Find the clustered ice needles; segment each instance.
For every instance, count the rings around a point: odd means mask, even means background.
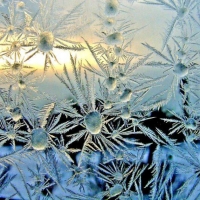
[[[0,67],[1,72],[0,87],[0,197],[11,199],[62,199],[101,200],[105,199],[126,200],[142,199],[147,200],[178,200],[183,199],[198,200],[200,196],[200,159],[199,155],[200,125],[200,112],[199,85],[200,81],[199,58],[200,53],[199,49],[200,5],[199,0],[146,0],[140,1],[130,0],[126,1],[110,0],[98,1],[98,12],[94,14],[95,21],[86,20],[85,16],[93,11],[87,9],[88,1],[82,1],[72,8],[65,10],[69,6],[66,0],[60,8],[58,0],[31,0],[32,9],[29,5],[30,1],[8,0],[1,0],[0,7],[9,11],[2,14],[0,44],[2,48],[0,53],[3,63]],[[136,53],[137,47],[135,36],[143,31],[147,34],[144,26],[137,29],[137,23],[133,23],[128,15],[140,6],[154,11],[154,6],[162,10],[162,14],[169,12],[172,19],[165,30],[161,41],[157,38],[158,42],[161,46],[144,41],[141,46],[149,52]],[[28,61],[33,61],[37,54],[42,54],[44,58],[41,62],[45,72],[51,67],[55,76],[60,83],[59,91],[62,85],[66,92],[70,93],[70,99],[62,99],[49,87],[53,95],[36,86],[42,79],[34,67],[28,65]],[[53,64],[60,65],[59,59],[55,49],[61,49],[70,59],[70,63],[64,63],[62,72]],[[96,40],[94,44],[82,34],[83,29],[95,31]],[[79,61],[79,52],[88,51],[93,59],[85,58]],[[49,101],[40,108],[37,104],[37,100]],[[82,42],[72,41],[71,36],[80,37]],[[180,111],[170,106],[171,102],[177,104]],[[72,52],[77,51],[76,57]],[[43,75],[43,82],[47,80]]]

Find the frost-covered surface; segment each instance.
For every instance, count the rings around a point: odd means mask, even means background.
[[[90,0],[81,1],[49,0],[28,0],[24,1],[6,0],[0,0],[1,17],[0,56],[1,60],[0,89],[0,197],[9,199],[38,200],[46,199],[93,200],[113,199],[118,200],[200,200],[200,87],[200,56],[200,38],[199,34],[200,26],[200,0],[104,0],[100,1]]]

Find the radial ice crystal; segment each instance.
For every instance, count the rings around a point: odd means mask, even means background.
[[[114,90],[116,88],[117,84],[116,78],[112,77],[110,77],[106,79],[106,85],[107,89],[112,90]]]
[[[20,79],[18,82],[18,84],[19,88],[23,90],[27,88],[26,87],[25,81],[24,81]]]
[[[105,19],[104,24],[106,27],[110,27],[115,26],[113,25],[117,22],[116,21],[113,17],[109,17]]]
[[[14,33],[15,27],[12,25],[11,25],[7,27],[7,31],[8,35],[13,35]]]
[[[116,56],[121,56],[123,52],[123,49],[121,47],[117,46],[116,47],[115,45],[114,50]]]
[[[45,31],[41,33],[38,38],[38,49],[43,52],[48,52],[53,49],[54,40],[54,36],[52,32]]]
[[[122,43],[123,41],[123,37],[122,33],[118,32],[115,32],[106,36],[106,43],[109,45],[118,45]]]
[[[100,113],[96,111],[92,111],[94,112],[91,112],[85,116],[84,120],[87,130],[92,134],[96,134],[100,133],[102,126],[102,119]]]
[[[38,150],[45,150],[47,146],[48,142],[48,138],[47,133],[43,128],[36,128],[38,129],[35,129],[32,131],[32,135],[31,142],[33,149]]]
[[[132,95],[132,91],[129,89],[125,89],[120,97],[120,101],[122,102],[126,102],[130,101]]]
[[[16,6],[16,10],[19,12],[24,12],[25,10],[25,3],[22,1],[18,1],[20,2],[17,2]]]
[[[180,18],[184,18],[188,13],[188,9],[185,7],[183,7],[179,9],[178,12],[178,17]]]
[[[22,117],[21,109],[18,107],[13,108],[15,109],[11,109],[11,115],[14,121],[17,121],[21,119]]]
[[[182,78],[188,75],[188,67],[181,63],[179,63],[175,65],[174,68],[174,72],[178,77]]]
[[[21,45],[19,41],[14,41],[11,45],[11,50],[16,52],[17,50],[18,52],[21,47]]]
[[[15,74],[19,73],[22,68],[22,64],[18,63],[14,63],[11,68],[13,73],[14,74]]]
[[[112,16],[116,15],[119,10],[119,4],[118,0],[108,0],[106,1],[105,10],[105,14],[108,16]]]

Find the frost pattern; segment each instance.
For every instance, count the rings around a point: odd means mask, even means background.
[[[87,8],[89,2],[83,1],[76,3],[72,9],[64,0],[62,4],[55,0],[32,0],[28,1],[0,0],[1,17],[0,56],[2,63],[0,67],[1,72],[0,79],[0,197],[8,199],[37,200],[43,199],[96,200],[110,199],[121,200],[181,200],[200,200],[200,158],[199,154],[200,126],[200,89],[199,50],[200,4],[198,0],[129,0],[125,1],[113,0],[98,1],[98,12],[94,13]],[[143,32],[147,34],[146,26],[140,27],[130,19],[126,18],[139,6],[148,9],[156,9],[170,13],[162,39],[157,39],[160,46],[143,40],[140,46],[146,53],[137,53],[137,36]],[[70,98],[62,99],[43,90],[37,86],[46,82],[48,68],[59,83],[59,90],[62,86]],[[43,55],[40,62],[43,67],[43,75],[38,75],[38,69],[30,64],[39,54]],[[69,56],[69,63],[61,64],[58,51],[62,51],[63,55]],[[83,32],[94,31],[95,43],[91,42]],[[87,52],[92,56],[79,59],[79,54]],[[89,20],[89,14],[93,15],[94,21]],[[39,101],[46,102],[41,106],[37,105]],[[178,106],[169,106],[176,103]]]

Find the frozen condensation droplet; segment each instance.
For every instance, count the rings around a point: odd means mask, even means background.
[[[118,0],[107,0],[105,6],[105,14],[108,16],[113,16],[117,14],[119,10],[119,4]]]
[[[130,101],[132,95],[132,91],[129,89],[125,89],[120,97],[120,101],[122,102],[126,102]]]
[[[106,83],[104,84],[106,84],[106,88],[110,90],[114,90],[115,89],[117,85],[117,81],[116,78],[112,77],[110,77],[106,79]]]
[[[109,45],[118,45],[122,43],[123,41],[123,36],[120,32],[117,32],[110,34],[106,36],[106,43]]]
[[[187,76],[188,74],[188,67],[181,63],[179,63],[175,65],[174,68],[174,72],[177,76],[181,78]]]
[[[113,18],[111,17],[109,17],[105,19],[104,24],[106,27],[110,27],[114,26],[114,25],[116,22],[117,21]]]
[[[39,35],[38,42],[38,49],[43,52],[48,52],[53,49],[54,39],[54,34],[53,36],[52,32],[45,31],[43,32]]]
[[[19,41],[14,41],[11,45],[11,50],[15,51],[16,52],[17,50],[18,52],[21,47],[21,45]]]
[[[122,48],[117,46],[115,46],[114,51],[116,56],[121,56],[123,52]]]
[[[10,25],[9,27],[8,25],[7,32],[9,35],[13,35],[14,33],[15,27],[12,25]]]
[[[21,2],[18,2],[16,6],[16,10],[19,12],[24,12],[25,8],[25,3],[23,1],[19,1]]]
[[[183,18],[187,15],[188,11],[188,9],[184,7],[180,8],[178,12],[178,16],[179,18]]]
[[[48,142],[48,137],[46,131],[42,128],[36,128],[38,129],[34,129],[32,132],[32,135],[31,142],[33,149],[38,150],[45,150],[47,146]]]
[[[20,73],[18,72],[22,69],[22,65],[19,63],[14,63],[11,68],[12,68],[13,75],[14,74]]]
[[[18,83],[19,88],[23,90],[26,89],[26,85],[24,81],[23,80],[19,80]]]
[[[14,108],[12,111],[11,109],[11,114],[14,121],[17,121],[21,119],[22,118],[21,109],[18,107]]]
[[[87,130],[92,134],[99,134],[101,132],[102,124],[102,119],[100,113],[96,111],[92,111],[94,112],[91,112],[85,116],[84,120]]]

